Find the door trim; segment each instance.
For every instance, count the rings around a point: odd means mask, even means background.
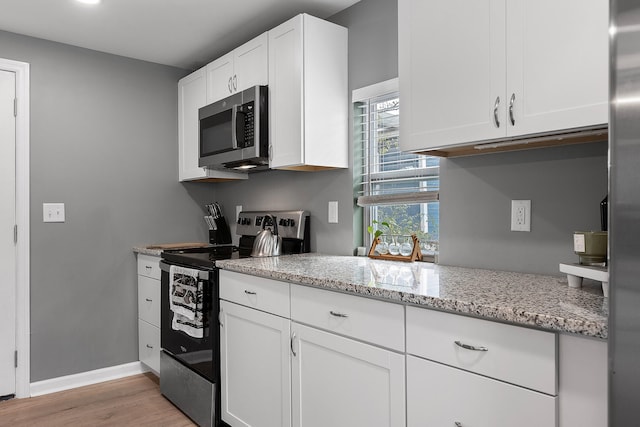
[[[18,237],[16,247],[16,347],[18,354],[18,365],[16,371],[16,397],[30,397],[30,256],[30,243],[29,205],[30,167],[29,161],[30,143],[29,125],[30,121],[30,64],[22,62],[0,58],[0,69],[16,73],[16,95],[17,101],[16,134],[16,223],[18,227]]]

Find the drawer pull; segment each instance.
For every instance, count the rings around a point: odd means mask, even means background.
[[[144,267],[148,270],[151,270],[152,268],[153,267],[148,265]]]
[[[343,318],[347,318],[348,316],[348,315],[343,313],[332,311],[330,311],[330,314],[333,316]]]
[[[252,291],[244,290],[244,293],[248,295],[256,295],[257,293]]]
[[[463,342],[458,341],[454,341],[455,344],[465,349],[475,351],[481,351],[485,352],[488,351],[488,348],[483,346],[474,346],[462,343]]]
[[[152,348],[154,347],[148,344],[146,344],[146,347],[150,349],[154,349]]]
[[[147,298],[144,299],[148,302],[152,302],[154,300]]]
[[[456,427],[463,427],[462,423],[457,421],[454,422],[455,426]]]

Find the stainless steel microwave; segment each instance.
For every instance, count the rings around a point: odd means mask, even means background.
[[[261,170],[268,168],[268,90],[267,86],[255,86],[208,105],[199,109],[199,166],[218,169]]]

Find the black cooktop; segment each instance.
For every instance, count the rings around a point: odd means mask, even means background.
[[[161,257],[169,263],[179,264],[192,267],[214,268],[217,260],[232,259],[236,259],[250,256],[244,251],[239,251],[238,247],[230,245],[222,245],[218,246],[213,246],[197,248],[193,248],[174,250],[164,250]]]

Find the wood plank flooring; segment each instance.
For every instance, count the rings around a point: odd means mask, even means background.
[[[196,425],[160,394],[158,378],[152,374],[148,373],[32,398],[16,399],[0,402],[0,426],[44,426],[48,427],[69,426],[161,426],[190,427]]]

